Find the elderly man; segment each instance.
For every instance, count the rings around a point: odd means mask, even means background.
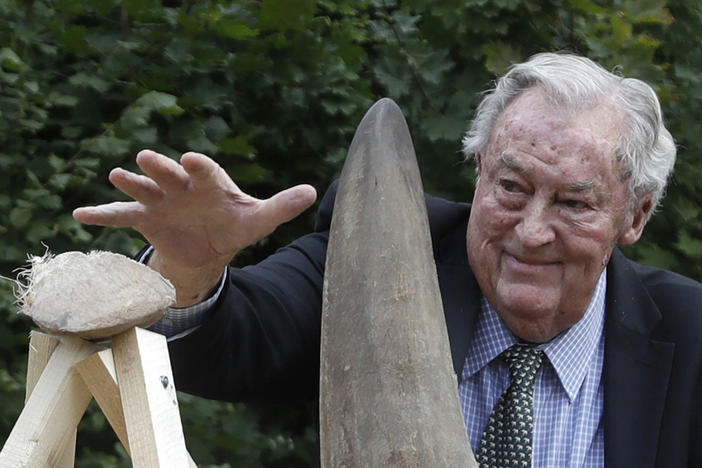
[[[468,435],[481,466],[514,466],[507,444],[514,442],[516,425],[527,425],[519,450],[536,467],[558,466],[659,467],[702,466],[702,337],[702,285],[672,273],[638,265],[624,258],[615,246],[636,243],[662,195],[675,158],[675,145],[663,122],[656,94],[642,81],[617,77],[585,58],[561,54],[541,54],[513,67],[484,98],[463,144],[467,156],[476,158],[478,180],[472,206],[428,197],[427,202],[436,262],[452,353]],[[207,156],[186,152],[179,163],[147,150],[136,158],[146,177],[115,168],[109,177],[113,184],[137,201],[75,210],[75,218],[86,223],[135,227],[152,243],[144,258],[177,286],[178,304],[156,328],[169,335],[176,381],[186,391],[218,399],[315,398],[317,390],[321,297],[325,252],[335,187],[323,199],[314,231],[259,264],[240,270],[226,268],[233,255],[313,204],[316,192],[309,186],[293,187],[267,200],[257,200],[240,191],[223,170]]]

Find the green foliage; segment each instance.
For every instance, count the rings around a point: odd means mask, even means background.
[[[295,183],[310,182],[322,191],[339,170],[355,126],[369,105],[380,96],[390,96],[400,104],[409,122],[427,191],[455,199],[471,199],[473,169],[461,162],[460,139],[483,90],[512,63],[544,50],[565,49],[586,54],[609,68],[620,65],[622,73],[648,80],[659,92],[669,126],[680,147],[678,168],[661,212],[651,222],[642,241],[627,252],[643,261],[702,279],[702,216],[700,147],[702,83],[701,10],[694,0],[321,0],[205,1],[103,0],[0,0],[0,225],[0,274],[7,276],[26,261],[26,254],[41,255],[47,246],[56,251],[100,248],[131,254],[144,243],[134,232],[79,226],[69,214],[74,207],[121,198],[105,181],[112,166],[134,167],[134,153],[147,146],[176,158],[186,150],[202,151],[215,157],[243,188],[263,198]],[[191,452],[205,466],[307,466],[315,450],[308,409],[285,410],[212,402],[181,395],[182,415]],[[23,400],[28,321],[15,313],[9,283],[0,281],[0,396],[0,436],[8,434]],[[130,466],[98,410],[92,405],[80,428],[78,467]],[[311,212],[240,255],[239,262],[256,261],[310,227]]]

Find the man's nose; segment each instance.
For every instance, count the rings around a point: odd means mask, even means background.
[[[516,233],[522,245],[528,248],[535,248],[540,247],[554,241],[556,236],[548,210],[546,203],[542,203],[535,201],[531,201],[522,212],[522,216],[515,228]]]

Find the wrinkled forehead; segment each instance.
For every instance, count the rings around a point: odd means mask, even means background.
[[[525,91],[511,102],[498,117],[488,144],[488,153],[502,153],[515,142],[522,144],[528,143],[536,151],[558,152],[564,154],[586,154],[592,152],[602,153],[608,157],[615,158],[618,152],[622,134],[624,129],[622,112],[612,101],[606,100],[596,105],[564,108],[546,98],[543,90],[537,87]]]
[[[617,157],[620,138],[621,118],[616,108],[606,105],[596,106],[578,113],[563,112],[544,99],[538,92],[524,94],[511,103],[498,119],[482,159],[483,168],[487,170],[503,168],[509,168],[538,179],[549,180],[556,186],[561,182],[575,187],[579,184],[599,186],[600,190],[617,191],[617,187],[622,185],[623,173],[621,165]]]

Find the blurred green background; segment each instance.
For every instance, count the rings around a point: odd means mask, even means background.
[[[428,192],[458,200],[471,200],[474,168],[461,162],[460,139],[483,90],[512,63],[540,51],[565,50],[585,54],[606,66],[648,81],[660,94],[667,122],[679,146],[678,166],[663,207],[647,228],[643,239],[626,253],[644,262],[702,279],[702,153],[699,138],[702,134],[702,9],[697,0],[338,0],[158,1],[147,0],[0,1],[0,276],[16,277],[16,269],[27,263],[27,256],[70,250],[106,249],[132,255],[144,242],[135,232],[80,226],[70,216],[74,207],[122,198],[107,182],[108,171],[115,166],[133,168],[136,151],[148,147],[176,157],[189,149],[211,154],[247,192],[263,198],[295,183],[312,183],[321,193],[338,173],[357,122],[375,99],[386,95],[397,101],[407,117]],[[187,443],[195,460],[203,467],[308,467],[315,451],[314,407],[281,407],[215,402],[181,394],[180,403]],[[29,321],[16,313],[11,282],[0,280],[0,439],[4,442],[22,407]],[[101,413],[92,404],[79,429],[77,468],[131,466]],[[312,227],[312,210],[237,257],[237,264],[256,261]]]

